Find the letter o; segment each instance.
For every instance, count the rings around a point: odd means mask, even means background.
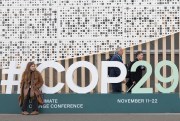
[[[69,67],[66,73],[66,82],[70,89],[77,93],[87,93],[89,92],[96,87],[98,80],[98,73],[96,68],[92,63],[85,61],[78,61],[80,62],[76,62]],[[88,68],[92,75],[92,80],[88,86],[86,87],[80,87],[76,85],[73,81],[73,73],[75,69],[79,68],[80,67],[84,67]]]

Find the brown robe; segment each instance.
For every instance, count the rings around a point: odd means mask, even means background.
[[[33,98],[34,96],[38,96],[40,92],[39,89],[43,84],[43,80],[41,74],[41,73],[36,70],[35,71],[31,71],[33,72],[27,74],[23,74],[21,82],[21,87],[20,85],[21,89],[21,96],[24,98],[26,98],[29,90],[31,86],[30,94],[30,97]]]

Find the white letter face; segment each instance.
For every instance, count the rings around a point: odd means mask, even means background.
[[[81,61],[77,62],[71,65],[68,69],[66,73],[66,82],[70,89],[77,93],[87,93],[91,91],[91,90],[95,88],[98,82],[98,74],[97,70],[95,66],[89,62],[84,61]],[[85,67],[89,69],[92,75],[92,80],[88,86],[86,87],[80,87],[76,85],[73,81],[73,73],[75,69],[76,69],[80,67]]]
[[[102,71],[101,80],[101,93],[107,93],[107,84],[110,83],[118,83],[122,82],[125,78],[127,74],[127,70],[124,64],[120,62],[116,61],[102,61],[102,68],[101,73]],[[117,77],[109,77],[108,74],[108,67],[116,67],[120,69],[120,75]]]
[[[51,67],[57,70],[58,74],[59,73],[63,71],[65,71],[64,67],[60,64],[57,62],[51,61],[48,61],[44,62],[37,67],[37,69],[39,72],[43,72],[41,71],[48,67]],[[42,88],[42,92],[48,94],[52,94],[56,93],[60,90],[61,90],[64,85],[64,83],[59,83],[54,87],[48,87],[44,84]],[[51,81],[53,81],[52,79]]]

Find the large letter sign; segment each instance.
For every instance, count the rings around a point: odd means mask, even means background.
[[[102,77],[101,84],[101,93],[107,93],[107,84],[110,83],[117,83],[122,82],[125,78],[127,74],[127,71],[125,65],[123,63],[115,61],[102,61],[102,67],[101,69],[102,75],[101,79]],[[108,77],[108,67],[118,67],[120,70],[120,75],[117,77]]]
[[[43,72],[41,71],[48,67],[52,67],[57,70],[58,74],[59,73],[63,71],[65,71],[64,67],[58,63],[56,62],[51,61],[47,62],[44,62],[37,67],[37,69],[39,72]],[[48,87],[44,84],[42,88],[42,92],[48,94],[52,94],[57,92],[62,89],[62,87],[65,85],[63,83],[59,83],[54,87]],[[51,81],[53,81],[52,79]]]
[[[76,93],[80,93],[84,94],[89,92],[95,88],[98,82],[98,76],[101,76],[101,93],[108,93],[108,84],[111,83],[119,83],[123,81],[125,79],[127,72],[126,68],[123,63],[118,62],[114,61],[102,61],[101,71],[101,75],[98,75],[97,69],[96,68],[92,63],[85,61],[80,61],[75,63],[74,63],[68,68],[65,77],[66,75],[66,82],[69,88]],[[178,78],[179,80],[178,70],[175,64],[170,61],[162,61],[157,64],[157,65],[155,69],[155,75],[158,80],[163,83],[172,82],[170,87],[166,88],[162,87],[160,83],[156,83],[155,85],[158,90],[163,93],[170,93],[174,91],[177,87],[179,82]],[[10,65],[9,69],[4,69],[2,70],[3,74],[8,74],[8,76],[7,80],[1,80],[1,85],[6,85],[6,94],[11,94],[12,92],[12,86],[14,85],[18,85],[18,90],[17,92],[19,95],[20,91],[20,83],[23,71],[25,70],[27,63],[28,62],[22,62],[20,67],[22,68],[18,69],[17,66],[17,62],[13,61],[9,63],[11,64]],[[153,89],[152,87],[146,88],[148,87],[144,88],[142,86],[152,74],[152,68],[150,64],[146,61],[138,61],[132,65],[131,72],[135,72],[138,66],[141,65],[145,66],[147,71],[146,72],[146,73],[139,81],[134,87],[132,90],[132,93],[153,93]],[[73,71],[80,67],[84,67],[87,68],[91,72],[92,78],[91,82],[90,83],[87,87],[80,87],[74,83],[73,78]],[[51,67],[57,70],[58,73],[65,71],[64,67],[60,64],[57,62],[51,61],[41,63],[37,68],[38,71],[41,72],[47,67]],[[44,84],[42,87],[42,92],[48,94],[53,94],[59,92],[59,90],[61,90],[64,85],[64,83],[59,83],[54,87],[49,87]],[[164,77],[160,74],[160,70],[164,64],[171,67],[173,74],[169,77]],[[108,74],[108,67],[116,67],[120,69],[120,75],[117,77],[109,77]],[[14,80],[16,79],[14,78],[17,73],[18,75],[18,80]],[[49,80],[52,81],[54,80]]]
[[[89,62],[84,61],[81,61],[77,62],[71,65],[68,69],[66,73],[66,82],[70,89],[74,91],[74,92],[81,93],[87,93],[89,92],[96,87],[98,80],[98,73],[95,66]],[[78,68],[79,67],[85,67],[89,69],[92,74],[92,81],[90,83],[87,87],[80,87],[76,85],[73,81],[73,74],[74,70]]]
[[[17,93],[20,93],[20,82],[22,75],[23,71],[24,71],[27,64],[27,62],[22,62],[21,64],[21,68],[19,69],[17,69],[17,62],[13,61],[12,62],[11,60],[9,69],[3,69],[2,72],[4,74],[8,74],[8,76],[7,80],[1,80],[1,85],[6,85],[6,94],[11,94],[12,88],[13,85],[17,85],[18,87]],[[20,78],[18,79],[20,80],[15,80],[15,74],[18,74]]]

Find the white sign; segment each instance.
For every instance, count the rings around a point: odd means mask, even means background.
[[[76,93],[80,93],[85,94],[83,93],[88,93],[95,88],[98,82],[98,77],[98,73],[96,68],[92,63],[85,61],[78,61],[80,62],[73,63],[68,69],[66,73],[66,82],[69,88]],[[99,75],[100,76],[102,77],[101,82],[101,93],[107,93],[107,89],[108,83],[118,83],[124,80],[127,72],[126,69],[126,67],[122,63],[114,61],[112,62],[102,61],[101,75]],[[13,85],[17,85],[18,87],[18,95],[20,92],[20,82],[22,75],[22,74],[26,67],[27,63],[28,62],[23,62],[20,69],[17,69],[17,62],[12,61],[11,63],[10,61],[10,65],[9,69],[3,69],[3,74],[8,74],[8,76],[7,80],[3,80],[1,81],[1,85],[6,85],[6,94],[11,94],[12,92],[12,87]],[[74,83],[73,78],[73,73],[78,67],[83,67],[87,68],[91,72],[92,78],[91,82],[90,83],[87,87],[80,87]],[[52,61],[48,61],[41,63],[37,68],[38,71],[41,72],[46,68],[49,67],[56,69],[58,73],[65,71],[64,67],[60,64],[56,62]],[[49,87],[44,84],[42,87],[42,92],[48,94],[53,94],[58,92],[63,88],[64,84],[65,83],[59,83],[54,87]],[[117,77],[108,77],[108,67],[116,67],[120,69],[121,70],[121,74]],[[19,80],[15,80],[15,74],[17,74],[20,76]]]

